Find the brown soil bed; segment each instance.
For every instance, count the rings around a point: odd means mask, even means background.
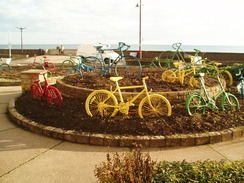
[[[138,79],[124,78],[121,80],[119,80],[119,86],[123,86],[142,85],[142,77],[148,76],[150,78],[146,81],[148,88],[149,89],[153,89],[153,92],[180,91],[195,90],[188,84],[190,79],[190,75],[185,76],[185,81],[183,85],[177,80],[173,83],[172,82],[162,81],[161,76],[164,70],[160,69],[150,69],[152,70],[142,72],[142,76]],[[115,82],[111,81],[110,80],[109,78],[114,75],[98,76],[96,74],[92,73],[83,73],[84,77],[83,78],[78,75],[80,74],[69,75],[63,78],[62,81],[67,84],[78,87],[87,88],[98,90],[99,89],[104,89],[109,90],[112,88],[110,87],[115,88]],[[205,83],[207,87],[217,86],[217,81],[216,79],[209,76],[208,76],[206,77],[205,78]],[[124,91],[131,92],[141,91],[141,89],[129,89]]]
[[[121,135],[161,135],[186,134],[191,134],[205,132],[224,130],[225,129],[244,125],[244,112],[243,108],[244,100],[240,98],[238,94],[235,95],[238,96],[241,107],[239,110],[234,112],[230,111],[208,111],[203,115],[197,114],[192,116],[188,116],[185,107],[184,102],[178,103],[171,103],[172,107],[172,116],[167,116],[159,118],[148,118],[140,119],[137,113],[137,107],[131,108],[128,117],[118,113],[114,118],[88,117],[84,107],[84,100],[80,99],[75,99],[64,97],[64,105],[60,107],[55,106],[51,106],[45,101],[41,102],[32,98],[31,94],[27,92],[17,99],[16,104],[16,108],[18,112],[28,118],[44,125],[57,127],[66,130],[74,130],[78,132],[86,132]],[[83,79],[76,75],[72,75],[63,79],[67,84],[89,88],[100,89],[110,88],[111,83],[108,78],[110,76],[102,77],[98,77],[88,73]],[[153,88],[154,91],[174,91],[187,90],[192,89],[187,85],[181,85],[177,82],[173,84],[166,82],[162,82],[160,78],[161,73],[157,72],[143,73],[151,78],[147,82],[149,88]],[[120,81],[121,86],[126,85],[141,85],[141,79],[138,80],[124,79]],[[216,80],[210,78],[205,80],[208,86],[216,85]]]

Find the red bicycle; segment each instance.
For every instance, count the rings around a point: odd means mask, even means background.
[[[41,86],[40,81],[39,79],[34,81],[31,85],[31,93],[33,97],[33,98],[38,99],[41,101],[42,100],[45,98],[46,98],[47,102],[51,104],[52,105],[57,105],[61,106],[63,103],[63,99],[61,94],[59,90],[55,87],[51,85],[49,85],[48,81],[45,75],[46,73],[51,71],[55,69],[50,69],[45,72],[31,76],[31,77],[35,77],[39,75],[43,75],[44,79],[44,87]]]
[[[55,64],[51,62],[49,62],[47,61],[47,57],[45,56],[43,56],[43,62],[42,59],[41,60],[40,58],[41,62],[37,62],[36,59],[37,55],[35,53],[34,55],[34,62],[27,65],[26,69],[38,69],[42,68],[46,70],[46,69],[55,68]]]

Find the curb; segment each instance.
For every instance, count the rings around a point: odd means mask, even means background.
[[[16,111],[15,107],[15,103],[16,99],[11,99],[9,103],[8,108],[9,117],[17,124],[37,134],[58,139],[76,143],[83,144],[103,146],[120,147],[131,147],[135,144],[141,145],[143,147],[149,147],[153,148],[158,147],[164,147],[195,146],[209,144],[211,144],[228,141],[243,137],[244,137],[244,126],[233,128],[227,129],[222,131],[210,132],[194,134],[184,134],[165,136],[128,136],[120,135],[102,134],[98,134],[87,132],[79,132],[72,130],[66,130],[49,126],[45,126],[34,121],[28,119],[23,116]]]

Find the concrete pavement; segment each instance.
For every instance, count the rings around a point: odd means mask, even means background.
[[[41,62],[42,59],[43,61],[43,56],[46,56],[47,57],[47,61],[52,62],[56,65],[60,65],[64,60],[70,59],[70,56],[64,55],[41,55],[36,57],[36,62]],[[28,57],[30,58],[25,58],[17,60],[14,60],[10,62],[10,65],[13,66],[24,66],[26,65],[34,62],[34,57]]]
[[[13,87],[0,87],[0,183],[25,183],[29,182],[33,183],[38,182],[66,182],[64,183],[74,182],[91,183],[96,182],[96,178],[94,175],[95,166],[105,160],[107,152],[122,152],[129,151],[129,148],[110,148],[106,147],[77,144],[50,138],[34,134],[19,127],[14,124],[8,119],[7,112],[7,108],[9,100],[21,94],[21,86]],[[149,152],[153,160],[162,161],[162,160],[173,161],[180,161],[185,160],[190,161],[205,160],[209,159],[218,161],[224,159],[231,161],[240,160],[244,160],[244,138],[234,140],[222,143],[191,147],[169,148],[158,148],[144,149],[144,151]]]

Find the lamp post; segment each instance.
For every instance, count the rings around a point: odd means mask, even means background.
[[[27,29],[24,27],[15,27],[19,29],[20,29],[21,33],[21,48],[23,54],[23,44],[22,33],[23,29]]]
[[[141,9],[142,10],[141,6],[142,8],[141,0],[139,2],[139,4],[137,3],[136,7],[139,7],[139,58],[142,59],[142,41],[141,26],[141,21],[142,23],[141,18],[141,11],[142,13]]]

